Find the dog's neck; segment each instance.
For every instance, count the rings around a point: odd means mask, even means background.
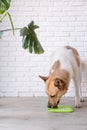
[[[66,70],[62,69],[61,70],[61,66],[60,61],[55,61],[55,62],[52,67],[50,71],[50,75],[49,73],[51,79],[55,79],[57,76],[57,78],[65,80],[65,82],[69,82],[70,78],[70,76],[68,72]]]
[[[50,79],[52,80],[56,78],[56,77],[60,77],[60,61],[55,61],[51,68],[49,75]]]
[[[51,69],[50,71],[51,75],[54,71],[54,69]]]
[[[54,73],[55,75],[60,68],[60,61],[55,61],[55,62],[52,66],[51,71],[50,69],[50,74],[53,74]]]

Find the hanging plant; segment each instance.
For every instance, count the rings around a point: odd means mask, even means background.
[[[1,30],[0,31],[0,39],[2,36],[3,32],[7,31],[11,31],[12,29],[14,35],[14,30],[16,30],[20,29],[20,35],[21,36],[23,37],[22,41],[22,45],[24,49],[28,49],[30,53],[34,53],[33,52],[36,54],[42,54],[44,51],[39,41],[35,32],[35,28],[36,29],[40,27],[36,25],[34,25],[34,21],[32,21],[27,25],[29,26],[25,27],[21,28],[22,29],[18,28],[14,28],[14,27],[10,13],[9,14],[8,10],[10,6],[11,0],[0,0],[0,22],[2,22],[5,17],[6,16],[7,16],[11,25],[11,29]]]
[[[28,49],[30,53],[34,53],[33,52],[36,54],[40,54],[44,52],[44,51],[39,41],[35,32],[35,28],[36,29],[40,27],[36,25],[34,25],[34,21],[31,21],[28,25],[27,27],[23,27],[20,31],[20,36],[24,37],[23,38],[22,41],[22,45],[24,49]]]
[[[0,22],[2,22],[2,21],[5,17],[6,15],[8,18],[9,22],[10,22],[13,33],[14,35],[14,27],[10,13],[9,14],[8,10],[10,6],[11,0],[0,0]],[[0,38],[2,34],[2,33],[1,31],[0,34]]]

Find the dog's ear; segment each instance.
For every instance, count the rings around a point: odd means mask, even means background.
[[[63,89],[65,84],[65,82],[57,78],[56,78],[54,82],[54,84],[57,88],[58,86],[58,89]]]
[[[41,78],[44,82],[47,82],[45,81],[49,78],[45,76],[40,76],[39,74],[40,79]]]

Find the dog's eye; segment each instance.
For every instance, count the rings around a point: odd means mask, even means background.
[[[53,98],[57,95],[50,95],[51,98]]]

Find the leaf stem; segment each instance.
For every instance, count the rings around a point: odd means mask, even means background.
[[[7,29],[3,30],[0,30],[0,32],[12,31],[11,30],[13,29]],[[22,28],[14,28],[14,30],[18,30]]]
[[[12,28],[13,34],[14,36],[14,27],[11,16],[7,11],[7,15]]]
[[[0,22],[2,22],[2,21],[7,14],[7,11],[5,11],[5,12],[0,18]]]

